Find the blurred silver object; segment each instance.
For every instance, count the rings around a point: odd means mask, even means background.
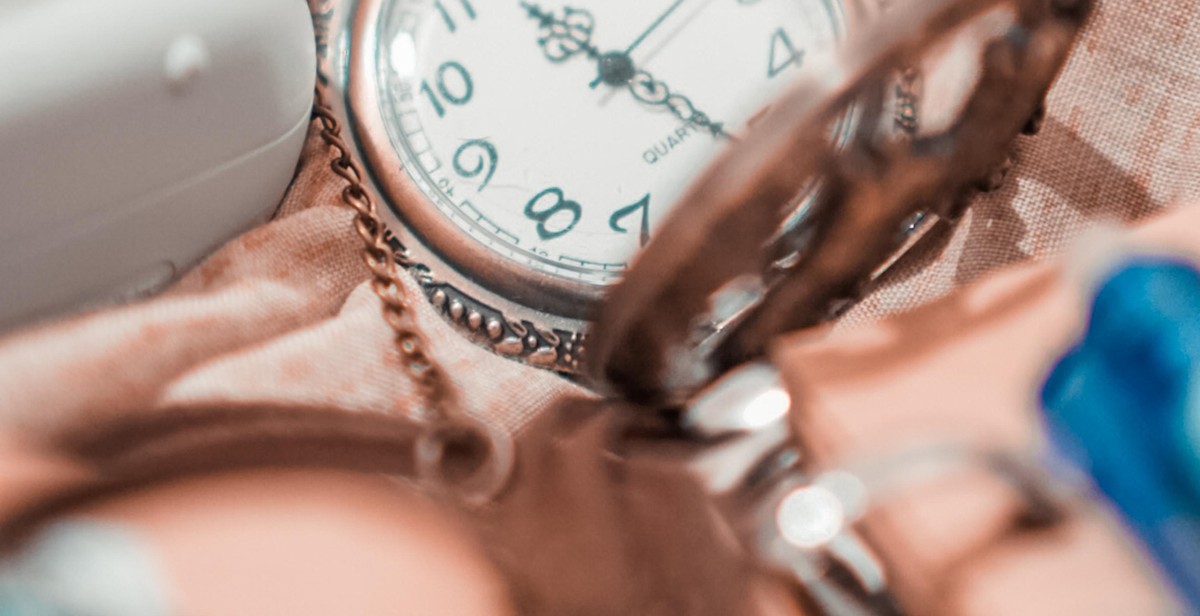
[[[878,457],[835,468],[822,468],[807,458],[793,424],[794,402],[773,365],[758,362],[732,371],[694,396],[681,411],[678,430],[665,426],[658,432],[644,432],[614,443],[612,449],[625,455],[630,468],[652,473],[673,473],[678,482],[693,482],[707,495],[708,506],[692,513],[697,520],[678,519],[679,525],[700,527],[702,518],[715,520],[714,536],[735,536],[746,561],[762,575],[790,584],[796,603],[811,613],[845,616],[899,614],[905,612],[891,590],[889,566],[904,566],[877,553],[860,526],[875,511],[920,485],[972,470],[981,470],[1008,486],[1018,496],[1023,506],[1017,521],[1025,529],[1059,524],[1082,501],[1080,485],[1065,482],[1042,469],[1037,459],[1021,451],[982,450],[965,443],[932,443],[893,452],[880,452]],[[718,548],[697,541],[693,558],[709,558]]]
[[[710,493],[716,510],[750,555],[767,572],[792,578],[809,602],[820,607],[821,613],[842,615],[899,613],[899,609],[889,593],[884,566],[852,525],[866,510],[867,493],[858,478],[847,472],[832,472],[813,477],[807,474],[805,460],[791,429],[792,401],[776,369],[768,364],[753,364],[731,372],[695,397],[681,416],[686,436],[706,445],[685,464]]]

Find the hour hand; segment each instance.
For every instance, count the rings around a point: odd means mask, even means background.
[[[688,97],[671,90],[669,86],[646,71],[640,70],[635,73],[626,84],[629,91],[635,99],[652,107],[665,108],[681,121],[709,131],[714,137],[733,138],[724,128],[724,124],[714,120],[696,107]]]
[[[598,63],[598,75],[590,85],[594,89],[602,82],[614,87],[626,85],[636,75],[636,68],[628,51],[613,51],[602,54],[592,42],[594,19],[589,11],[565,6],[561,17],[529,2],[521,2],[529,17],[538,21],[540,26],[540,35],[538,42],[546,57],[553,62],[560,63],[576,55],[583,55]]]
[[[602,82],[615,87],[624,86],[635,77],[637,70],[628,51],[613,51],[602,54],[592,42],[594,19],[589,11],[565,6],[561,17],[530,2],[522,2],[521,6],[525,9],[530,18],[537,20],[540,26],[540,35],[538,42],[545,56],[553,62],[560,63],[576,55],[583,55],[598,63],[598,75],[590,85],[594,89]]]
[[[594,18],[588,11],[571,7],[564,7],[561,17],[545,10],[536,4],[522,1],[521,6],[525,9],[530,18],[537,20],[540,26],[540,34],[538,43],[547,59],[558,64],[576,55],[583,54],[594,60],[599,60],[601,54],[591,41],[594,28]]]

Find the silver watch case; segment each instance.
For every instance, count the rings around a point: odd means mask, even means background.
[[[352,129],[351,141],[368,171],[370,187],[389,230],[388,241],[413,264],[410,269],[435,308],[470,339],[501,356],[541,368],[572,374],[580,372],[585,351],[587,319],[607,288],[603,286],[573,282],[535,271],[501,257],[468,236],[432,204],[404,168],[388,138],[380,111],[372,53],[377,43],[378,20],[385,3],[396,0],[309,0],[316,28],[320,81],[329,91],[328,101],[338,116]],[[852,31],[879,11],[876,4],[867,0],[840,0],[844,31]],[[915,129],[915,95],[897,85],[895,130],[900,133]]]

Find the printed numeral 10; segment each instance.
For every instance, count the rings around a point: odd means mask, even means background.
[[[459,62],[449,61],[441,65],[437,71],[437,93],[427,80],[423,80],[420,89],[422,93],[426,95],[438,116],[443,118],[446,113],[446,108],[439,99],[438,93],[447,103],[457,106],[464,105],[470,101],[473,95],[473,83],[469,73]],[[447,77],[451,74],[457,74],[457,83],[448,82]]]

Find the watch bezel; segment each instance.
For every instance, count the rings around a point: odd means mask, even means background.
[[[610,285],[575,282],[534,269],[503,256],[467,234],[442,212],[414,181],[392,143],[381,110],[376,69],[379,20],[386,0],[310,0],[315,13],[328,20],[321,79],[338,92],[331,98],[336,111],[348,120],[354,145],[364,160],[372,189],[383,205],[379,212],[394,233],[393,246],[417,265],[410,267],[437,310],[461,328],[472,339],[499,354],[529,364],[566,373],[579,373],[589,318]],[[880,10],[872,0],[825,0],[838,7],[836,28],[840,39],[857,29]],[[322,15],[318,7],[331,9]]]
[[[377,49],[379,21],[384,3],[392,0],[359,0],[349,43],[348,106],[353,119],[356,137],[391,213],[445,262],[461,274],[470,277],[470,282],[537,312],[549,313],[583,323],[588,316],[590,307],[603,296],[607,286],[570,281],[532,268],[497,254],[494,250],[469,236],[429,199],[407,171],[388,134],[378,93],[377,59],[373,51]]]
[[[353,35],[362,20],[371,14],[363,9],[367,0],[309,0],[316,32],[318,52],[318,87],[329,90],[327,100],[334,113],[349,127],[346,136],[355,152],[364,162],[368,191],[379,206],[379,214],[389,229],[387,239],[402,263],[418,283],[435,310],[454,325],[464,336],[497,355],[539,368],[570,374],[579,373],[585,350],[584,320],[540,310],[499,295],[464,274],[425,243],[399,216],[392,195],[381,187],[379,163],[367,159],[361,136],[365,130],[352,110],[350,84],[353,68]],[[427,199],[415,185],[410,185],[399,194],[409,201]],[[376,9],[381,5],[377,2],[371,5]]]

